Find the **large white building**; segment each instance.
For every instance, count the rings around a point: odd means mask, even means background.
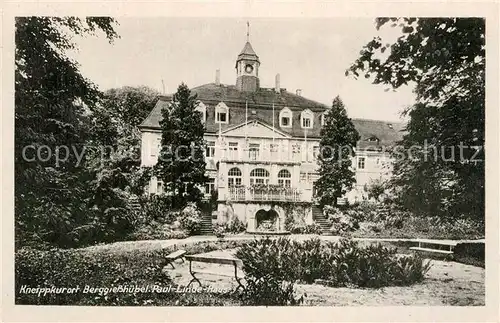
[[[302,217],[306,223],[312,223],[320,214],[314,207],[314,183],[318,178],[316,156],[318,152],[323,115],[330,107],[302,96],[298,89],[294,94],[280,87],[279,73],[276,77],[274,88],[261,88],[259,80],[260,60],[248,41],[236,60],[236,85],[221,84],[218,70],[215,82],[193,88],[192,92],[197,94],[198,108],[202,113],[205,126],[206,154],[206,171],[210,179],[205,189],[207,196],[214,190],[218,190],[218,221],[225,221],[236,215],[247,224],[247,231],[251,232],[271,223],[274,230],[283,231],[286,216]],[[352,119],[354,124],[361,137],[356,149],[356,155],[353,165],[356,171],[356,186],[345,198],[351,202],[363,198],[364,188],[370,181],[390,175],[390,161],[387,154],[380,149],[391,145],[400,138],[402,125],[398,123],[360,119]],[[161,137],[159,122],[162,108],[169,105],[172,96],[162,96],[140,127],[142,134],[142,165],[151,166],[157,162]],[[163,193],[163,184],[153,177],[149,186],[149,193]]]

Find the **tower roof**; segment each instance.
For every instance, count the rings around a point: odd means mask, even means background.
[[[247,41],[244,46],[244,47],[238,56],[238,60],[243,59],[251,59],[259,61],[259,59],[251,45],[250,42]]]
[[[257,56],[250,43],[250,42],[247,41],[243,49],[240,53],[240,55],[243,54],[253,55]]]

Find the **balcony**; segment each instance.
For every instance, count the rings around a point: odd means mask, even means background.
[[[296,188],[292,188],[284,187],[276,185],[255,185],[253,186],[237,186],[228,188],[228,200],[233,201],[270,201],[293,202],[301,202],[301,191]]]

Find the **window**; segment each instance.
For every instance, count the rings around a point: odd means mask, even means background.
[[[222,123],[227,123],[227,113],[225,112],[218,112],[217,115],[217,122]]]
[[[164,192],[163,182],[161,180],[157,180],[157,184],[156,193],[159,194],[163,194]]]
[[[251,185],[256,184],[268,184],[269,182],[269,173],[267,170],[260,168],[259,168],[251,171],[250,176],[250,183]]]
[[[251,143],[249,146],[249,159],[252,160],[257,160],[259,156],[260,146],[260,144]]]
[[[209,180],[206,184],[205,182],[205,193],[208,194],[212,194],[213,191],[215,191],[215,178],[209,178]]]
[[[311,128],[311,119],[306,117],[302,119],[302,127],[305,128]]]
[[[285,107],[280,112],[279,120],[280,124],[280,127],[291,127],[292,125],[292,112],[289,108]]]
[[[358,168],[360,169],[364,169],[365,167],[365,157],[359,157],[358,160]]]
[[[229,158],[234,159],[238,159],[238,142],[229,142]]]
[[[278,174],[278,185],[280,185],[286,187],[291,187],[291,175],[289,171],[285,169],[282,169]]]
[[[326,111],[325,113],[321,114],[320,121],[321,119],[320,123],[321,121],[321,126],[324,126],[325,124],[325,115]]]
[[[235,168],[231,168],[228,172],[228,186],[237,186],[241,185],[242,181],[242,177],[241,179],[242,174],[239,168],[233,167]]]
[[[208,141],[207,143],[205,155],[210,158],[215,156],[215,142],[213,141]]]
[[[309,109],[305,109],[307,110],[302,111],[301,116],[301,124],[302,128],[312,128],[313,126],[313,114]]]
[[[220,102],[215,108],[215,122],[218,123],[228,123],[229,117],[229,108],[222,102]]]

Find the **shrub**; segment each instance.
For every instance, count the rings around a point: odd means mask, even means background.
[[[273,277],[287,281],[294,281],[298,278],[298,274],[297,270],[299,269],[296,265],[296,247],[295,243],[288,239],[283,237],[276,239],[267,238],[252,241],[243,245],[236,253],[236,257],[242,260],[243,264],[243,269],[247,275],[256,279]]]
[[[217,224],[213,226],[213,233],[214,233],[216,237],[221,238],[225,236],[226,230],[226,226],[223,224]]]
[[[181,224],[181,227],[185,230],[191,235],[199,234],[202,226],[202,222],[201,213],[194,203],[189,203],[181,212],[179,216],[179,220]]]
[[[322,233],[322,229],[320,225],[316,223],[308,224],[302,224],[293,223],[289,224],[288,229],[286,226],[286,230],[294,234],[320,234]]]
[[[307,240],[303,242],[292,242],[284,237],[274,240],[268,238],[247,243],[238,250],[236,256],[242,260],[246,274],[256,280],[261,279],[274,279],[293,283],[297,281],[311,283],[318,279],[327,281],[329,285],[337,287],[353,286],[374,288],[378,287],[396,285],[406,285],[421,281],[430,267],[430,262],[425,263],[420,256],[401,256],[396,254],[396,248],[388,248],[378,244],[371,244],[365,247],[360,247],[357,242],[347,239],[343,239],[336,243],[332,242],[323,243],[317,238]]]
[[[129,240],[155,240],[178,239],[183,239],[188,237],[187,232],[178,228],[173,225],[160,223],[160,222],[153,221],[148,224],[142,224],[132,233],[128,237]]]
[[[284,281],[275,277],[261,278],[256,278],[251,276],[246,278],[247,284],[245,289],[241,296],[243,305],[260,306],[285,306],[290,305],[290,306],[303,304],[304,296],[297,297],[295,296],[293,283]]]
[[[48,251],[42,251],[31,249],[22,249],[15,253],[15,283],[16,289],[15,300],[16,304],[88,305],[140,305],[159,304],[170,297],[168,293],[115,292],[111,291],[98,293],[83,293],[84,286],[110,288],[120,286],[144,286],[154,284],[164,286],[171,285],[171,280],[162,270],[164,258],[157,254],[143,254],[139,257],[132,259],[122,259],[118,261],[109,257],[105,254],[87,254],[78,250],[69,249],[65,250],[55,249]],[[23,285],[31,288],[42,287],[79,287],[80,291],[73,293],[49,293],[45,295],[31,294],[19,292]]]
[[[157,221],[165,223],[171,223],[175,220],[179,213],[172,211],[172,204],[171,197],[163,195],[149,195],[151,196],[142,197],[140,200],[141,209],[140,210],[142,221],[142,223],[149,223],[152,221]]]
[[[307,283],[313,283],[315,280],[323,277],[323,271],[325,270],[324,261],[325,260],[324,253],[325,252],[323,244],[319,238],[313,238],[304,241],[303,243],[297,242],[293,243],[295,257],[291,257],[290,262],[295,262],[295,266],[297,267],[297,274],[296,279],[301,280]]]
[[[454,248],[454,260],[464,263],[482,267],[485,268],[485,243],[475,242],[470,243],[458,243]]]
[[[329,206],[325,206],[324,212],[331,226],[330,230],[334,234],[344,234],[355,230],[359,228],[358,216],[356,211],[348,210],[341,210],[337,208]]]
[[[240,220],[237,216],[234,216],[229,223],[225,226],[226,232],[233,233],[233,234],[240,233],[246,231],[246,224]]]

